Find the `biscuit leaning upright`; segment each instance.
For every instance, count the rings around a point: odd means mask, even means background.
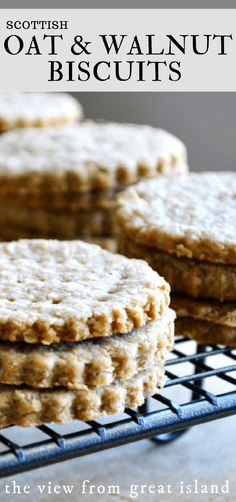
[[[117,221],[120,228],[119,250],[128,256],[144,259],[170,283],[173,296],[173,305],[177,313],[176,333],[191,335],[202,343],[221,343],[232,346],[236,346],[236,325],[235,321],[236,293],[235,287],[236,269],[236,173],[218,172],[204,173],[192,173],[186,178],[169,177],[143,182],[120,194],[118,198]],[[221,315],[227,311],[232,315]]]

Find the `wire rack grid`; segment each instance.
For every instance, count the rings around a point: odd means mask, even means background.
[[[12,427],[4,429],[0,432],[0,477],[88,454],[124,444],[131,443],[146,438],[150,438],[159,443],[165,443],[177,438],[182,433],[192,426],[231,415],[236,414],[236,351],[218,346],[208,345],[198,345],[186,338],[179,338],[166,366],[167,380],[166,386],[160,394],[146,400],[145,404],[137,410],[127,409],[122,415],[85,423],[77,421],[65,426],[52,426],[44,425],[29,429],[22,429],[18,427]]]

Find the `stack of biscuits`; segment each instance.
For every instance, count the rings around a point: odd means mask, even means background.
[[[127,407],[134,407],[142,404],[146,396],[155,394],[165,384],[164,365],[167,355],[173,344],[174,314],[169,307],[169,285],[143,261],[131,259],[105,251],[98,246],[78,241],[38,240],[22,240],[0,244],[0,427],[12,425],[30,426],[47,422],[65,423],[73,419],[90,420],[109,414],[121,412]]]
[[[190,337],[203,344],[223,344],[232,347],[236,347],[236,173],[224,172],[205,172],[203,173],[192,173],[184,178],[170,176],[155,180],[142,182],[120,194],[118,199],[117,220],[120,229],[119,249],[125,256],[145,259],[153,269],[159,272],[171,285],[172,296],[171,303],[177,315],[175,334]]]
[[[111,239],[115,234],[114,217],[114,201],[116,192],[141,179],[154,176],[158,173],[186,174],[188,170],[186,162],[186,151],[182,142],[167,132],[151,127],[109,123],[94,123],[89,121],[59,127],[35,128],[31,127],[2,134],[0,138],[0,239],[5,241],[19,238],[98,239]]]

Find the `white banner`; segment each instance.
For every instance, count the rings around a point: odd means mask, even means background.
[[[127,91],[144,91],[148,92],[167,91],[236,91],[236,9],[97,9],[46,9],[1,9],[0,14],[0,52],[1,90],[20,91]]]

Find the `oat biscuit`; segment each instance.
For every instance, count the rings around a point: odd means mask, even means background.
[[[0,216],[0,237],[2,240],[2,233],[6,227],[10,229],[16,227],[34,232],[42,238],[56,238],[69,239],[82,238],[88,236],[100,237],[112,236],[115,227],[112,212],[106,211],[81,211],[76,212],[54,211],[39,209],[32,209],[30,212],[28,208],[13,208],[8,204],[1,207]],[[12,238],[14,240],[14,232]]]
[[[182,295],[172,295],[171,301],[172,307],[176,312],[178,318],[187,317],[194,319],[199,319],[199,320],[212,322],[216,324],[222,324],[222,325],[236,328],[236,304],[228,302],[222,303],[212,300],[202,299],[194,299],[187,296]]]
[[[0,233],[0,242],[5,242],[22,239],[39,239],[40,235],[35,230],[29,229],[11,224],[10,226],[8,225],[1,226]]]
[[[236,347],[236,304],[228,302],[222,303],[212,300],[193,299],[186,296],[176,295],[172,295],[171,302],[172,307],[176,312],[177,316],[175,334],[178,335],[191,337],[199,343],[222,344],[227,346]]]
[[[227,264],[205,262],[182,257],[178,257],[151,247],[144,246],[133,241],[126,236],[125,237],[119,236],[118,252],[129,257],[142,259],[148,262],[149,265],[163,276],[171,286],[171,292],[184,293],[196,298],[198,297],[218,299],[220,301],[236,301],[236,266]]]
[[[213,322],[203,321],[186,317],[184,318],[177,318],[175,325],[175,332],[176,336],[185,336],[191,338],[200,344],[204,344],[217,345],[219,344],[234,348],[236,345],[236,327],[231,327],[221,324],[217,324]]]
[[[15,226],[11,225],[6,227],[1,227],[0,236],[0,242],[5,242],[22,239],[36,239],[40,238],[39,234],[35,230],[23,228],[24,227]],[[93,237],[83,236],[82,239],[83,241],[88,243],[97,245],[106,250],[117,254],[117,243],[115,238],[107,237]],[[78,239],[78,237],[74,236],[73,239]]]
[[[192,173],[185,177],[164,176],[142,182],[119,195],[118,202],[117,218],[122,232],[139,244],[154,247],[160,250],[175,254],[179,257],[184,256],[191,259],[196,259],[229,264],[236,264],[236,173],[224,172],[206,172],[204,173]]]
[[[87,192],[78,194],[78,192],[70,191],[61,193],[59,192],[36,193],[25,192],[25,186],[19,186],[18,193],[11,196],[7,191],[5,193],[0,186],[0,198],[2,206],[6,207],[10,207],[14,210],[24,208],[38,210],[60,211],[64,211],[73,213],[79,210],[86,211],[108,210],[112,211],[115,206],[116,196],[117,192],[113,190]]]
[[[150,322],[145,326],[134,330],[125,336],[121,335],[114,335],[105,339],[98,339],[78,343],[58,344],[49,347],[37,345],[10,343],[0,342],[0,382],[5,384],[16,385],[24,384],[30,387],[39,388],[61,387],[72,389],[80,389],[93,388],[111,384],[117,379],[121,381],[129,380],[141,371],[146,370],[152,367],[164,365],[167,354],[173,348],[174,328],[174,312],[169,309],[165,315],[158,321]]]
[[[127,382],[121,383],[118,380],[113,384],[95,389],[83,389],[75,391],[66,391],[62,389],[54,390],[34,390],[24,387],[17,387],[4,385],[0,386],[0,427],[6,427],[12,425],[29,426],[38,425],[44,423],[66,423],[74,419],[87,420],[92,420],[106,415],[120,413],[127,407],[135,407],[143,404],[145,397],[150,396],[156,393],[164,386],[165,380],[165,376],[163,367],[143,371]]]
[[[40,193],[47,197],[53,192],[59,193],[74,192],[78,193],[99,190],[108,190],[125,186],[134,182],[141,178],[153,176],[158,172],[165,173],[172,172],[182,174],[187,173],[186,156],[186,151],[182,142],[167,132],[147,126],[107,123],[109,124],[86,122],[57,128],[19,130],[5,134],[0,137],[0,193],[17,196],[20,186],[23,192],[38,197]]]
[[[124,334],[144,325],[149,321],[159,319],[165,312],[169,304],[169,285],[143,261],[130,259],[106,251],[97,246],[79,241],[22,240],[14,242],[0,244],[0,340],[7,340],[49,344],[61,342],[78,341],[94,337],[110,336],[114,333]]]
[[[0,241],[5,242],[22,239],[42,239],[42,233],[34,229],[19,226],[15,226],[11,224],[11,226],[7,226],[1,227],[0,234]],[[115,237],[101,237],[97,235],[92,237],[87,234],[89,233],[84,231],[79,233],[81,233],[80,237],[72,233],[71,232],[69,238],[74,240],[79,238],[88,243],[95,244],[100,246],[105,250],[113,252],[117,252],[117,243]],[[57,238],[64,239],[63,233],[59,234]],[[113,227],[112,232],[113,234]]]
[[[62,124],[76,121],[82,118],[82,109],[79,103],[71,96],[65,93],[61,94],[53,93],[34,93],[0,92],[0,132],[6,131],[17,128],[21,128],[33,126],[38,127],[42,127]]]

